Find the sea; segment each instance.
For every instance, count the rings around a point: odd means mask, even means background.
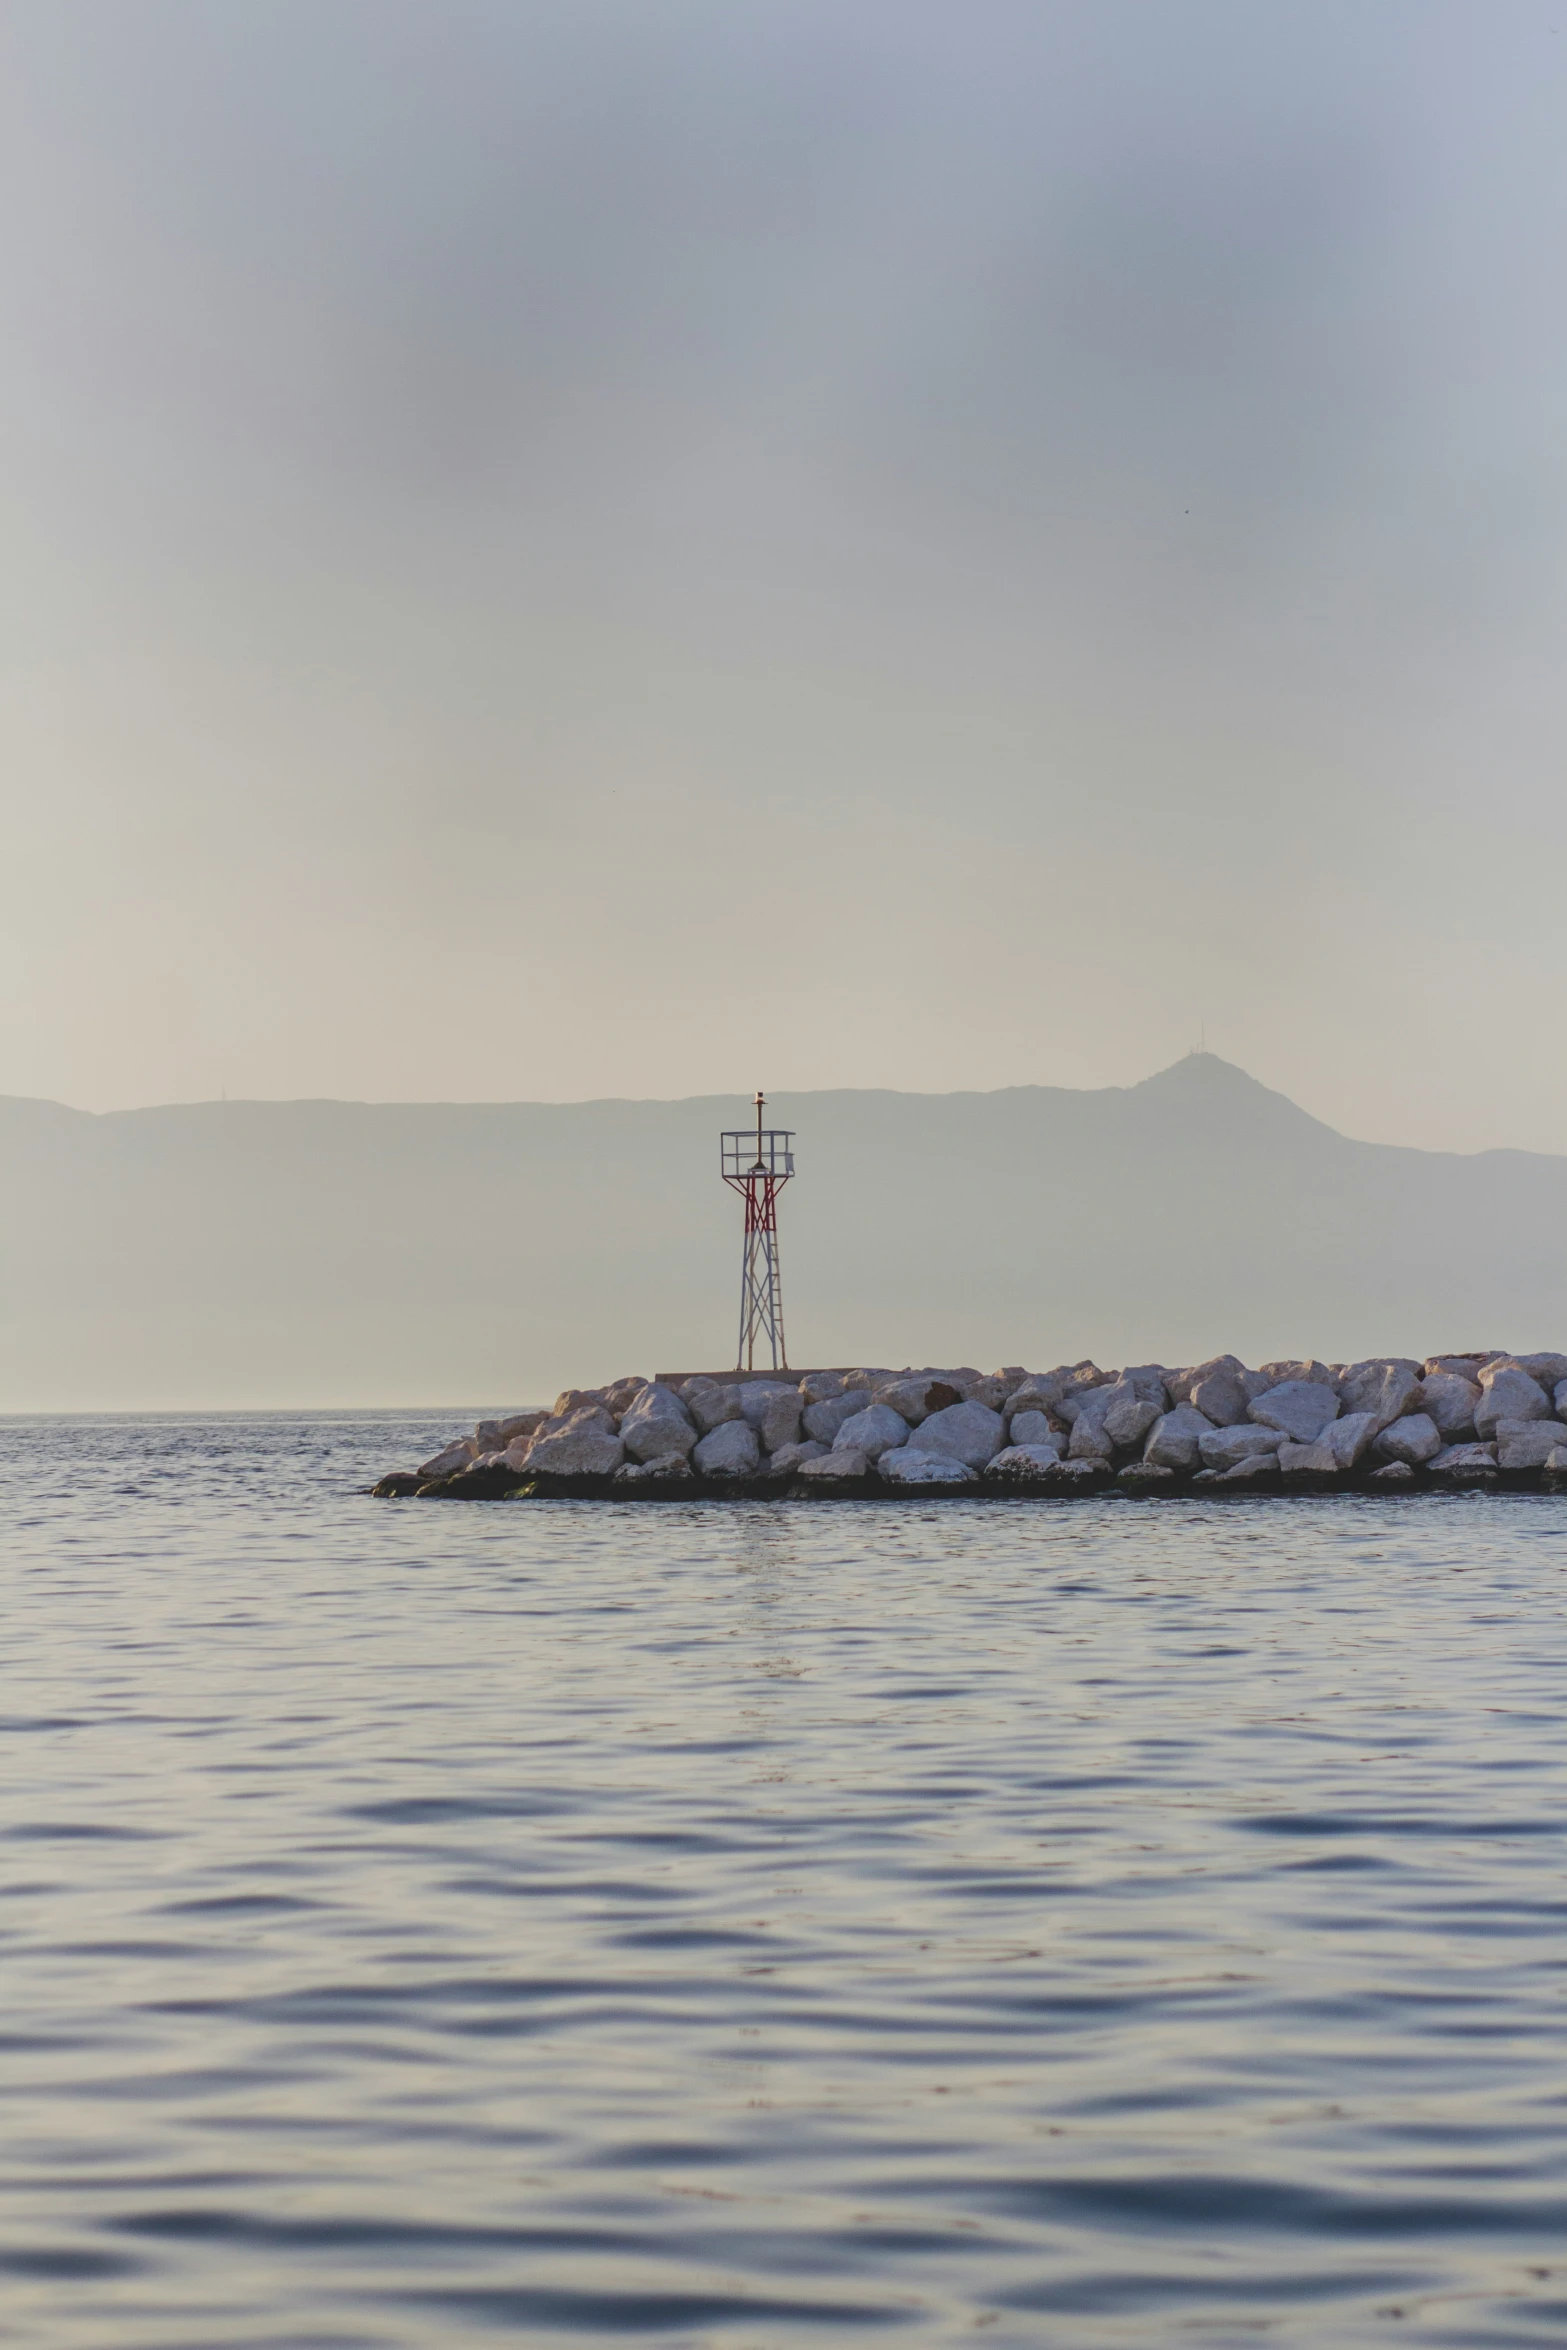
[[[772,2350],[799,2343],[1128,2347],[1563,2344],[1567,2330],[1567,1500],[1472,1494],[1230,1501],[379,1503],[369,1483],[432,1452],[461,1416],[418,1415],[11,1419],[0,1425],[4,1678],[0,1694],[0,2343],[64,2350],[438,2350],[505,2340]]]

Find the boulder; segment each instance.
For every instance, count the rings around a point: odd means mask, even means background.
[[[1058,1450],[1056,1429],[1050,1418],[1044,1411],[1035,1408],[1013,1412],[1008,1421],[1008,1443],[1013,1446],[1046,1445]]]
[[[901,1486],[943,1486],[978,1483],[976,1469],[950,1453],[920,1450],[905,1446],[886,1452],[878,1463],[879,1474],[888,1482]]]
[[[1555,1476],[1567,1475],[1567,1446],[1558,1445],[1548,1455],[1544,1464],[1546,1475]]]
[[[1115,1448],[1122,1451],[1141,1446],[1149,1431],[1167,1409],[1162,1382],[1158,1383],[1157,1396],[1137,1392],[1129,1379],[1099,1392],[1111,1397],[1099,1423]]]
[[[687,1381],[682,1391],[681,1400],[701,1435],[705,1436],[721,1425],[743,1419],[742,1390],[739,1384],[726,1384],[704,1379]]]
[[[1567,1381],[1567,1356],[1552,1351],[1517,1356],[1515,1359],[1520,1367],[1536,1379],[1547,1392],[1553,1392],[1556,1386]]]
[[[1234,1356],[1222,1356],[1179,1376],[1179,1385],[1186,1387],[1184,1398],[1174,1386],[1169,1391],[1175,1399],[1188,1401],[1216,1426],[1238,1425],[1246,1420],[1251,1394],[1246,1368]]]
[[[550,1417],[563,1423],[585,1409],[607,1409],[604,1389],[577,1390],[569,1388],[556,1398]]]
[[[1567,1443],[1567,1427],[1553,1418],[1543,1419],[1529,1418],[1497,1422],[1495,1429],[1498,1466],[1505,1471],[1533,1470],[1543,1467],[1552,1450]]]
[[[570,1414],[552,1416],[530,1441],[523,1464],[527,1472],[563,1476],[607,1476],[624,1464],[625,1449],[603,1405],[590,1405]]]
[[[875,1403],[846,1420],[839,1429],[834,1441],[834,1449],[851,1449],[861,1452],[870,1462],[878,1461],[884,1453],[906,1443],[910,1433],[908,1425],[894,1409],[883,1403]]]
[[[1501,1422],[1550,1418],[1550,1403],[1536,1380],[1515,1362],[1504,1361],[1482,1368],[1479,1379],[1481,1397],[1475,1411],[1475,1427],[1481,1440],[1494,1437]]]
[[[1402,1462],[1412,1467],[1422,1465],[1436,1456],[1443,1448],[1441,1432],[1428,1414],[1422,1412],[1406,1415],[1392,1423],[1377,1435],[1372,1449],[1377,1459],[1386,1462]]]
[[[660,1383],[643,1384],[620,1420],[619,1434],[632,1461],[644,1464],[672,1452],[688,1457],[699,1437],[697,1428],[675,1391]]]
[[[1342,1473],[1352,1470],[1360,1463],[1379,1430],[1375,1413],[1363,1412],[1341,1416],[1326,1428],[1320,1441],[1327,1444],[1330,1449],[1337,1469]]]
[[[1116,1482],[1119,1486],[1128,1491],[1156,1491],[1173,1484],[1176,1478],[1176,1472],[1167,1467],[1150,1464],[1144,1459],[1128,1464],[1119,1471]]]
[[[604,1400],[613,1417],[618,1422],[639,1392],[650,1383],[641,1375],[628,1375],[611,1383],[604,1391]]]
[[[1428,1473],[1433,1477],[1461,1482],[1477,1477],[1494,1479],[1497,1468],[1497,1446],[1491,1443],[1473,1442],[1446,1447],[1428,1463]]]
[[[1379,1430],[1417,1408],[1421,1383],[1420,1366],[1402,1358],[1374,1358],[1348,1366],[1337,1387],[1344,1415],[1370,1412],[1376,1419]]]
[[[1209,1487],[1242,1486],[1269,1482],[1280,1475],[1277,1451],[1249,1454],[1226,1468],[1204,1468],[1193,1480],[1193,1486]]]
[[[1479,1370],[1488,1362],[1504,1359],[1503,1350],[1488,1350],[1477,1353],[1462,1355],[1451,1354],[1429,1357],[1422,1368],[1426,1377],[1436,1374],[1450,1374],[1460,1376],[1472,1383],[1477,1383]]]
[[[873,1399],[869,1390],[862,1388],[841,1392],[837,1396],[807,1405],[802,1414],[802,1424],[805,1435],[829,1446],[834,1444],[838,1431],[845,1421],[869,1407]]]
[[[958,1388],[929,1374],[922,1374],[904,1375],[881,1382],[873,1391],[876,1402],[894,1409],[908,1426],[916,1426],[932,1413],[962,1401]]]
[[[421,1481],[442,1478],[470,1465],[476,1456],[476,1444],[470,1439],[459,1439],[450,1443],[419,1468],[417,1473]]]
[[[1336,1389],[1336,1377],[1331,1367],[1312,1359],[1301,1361],[1283,1361],[1270,1363],[1260,1366],[1260,1375],[1266,1379],[1270,1388],[1285,1384],[1301,1383],[1318,1384]]]
[[[1413,1484],[1416,1473],[1414,1467],[1403,1461],[1395,1461],[1371,1471],[1369,1482],[1379,1486],[1392,1486]]]
[[[1000,1414],[975,1401],[969,1399],[928,1416],[919,1429],[919,1447],[922,1452],[942,1454],[960,1460],[977,1472],[1004,1447],[1005,1431]]]
[[[844,1373],[837,1371],[819,1371],[807,1375],[798,1382],[803,1407],[830,1400],[842,1394],[849,1383]]]
[[[870,1465],[863,1454],[845,1448],[828,1450],[802,1463],[796,1473],[802,1478],[826,1485],[862,1480],[870,1474]],[[901,1457],[901,1453],[887,1457]]]
[[[1342,1472],[1331,1441],[1329,1431],[1313,1443],[1305,1444],[1286,1441],[1280,1445],[1277,1457],[1281,1474],[1286,1479],[1337,1478]]]
[[[1221,1428],[1212,1428],[1199,1439],[1199,1451],[1204,1467],[1223,1474],[1250,1458],[1274,1458],[1285,1437],[1280,1432],[1255,1423]]]
[[[1058,1415],[1062,1400],[1069,1391],[1067,1374],[1060,1372],[1030,1374],[1021,1385],[1010,1392],[1007,1402],[1008,1413],[1016,1414],[1027,1411]]]
[[[1291,1380],[1270,1388],[1250,1403],[1249,1412],[1253,1424],[1277,1430],[1296,1444],[1313,1444],[1330,1422],[1338,1416],[1339,1400],[1332,1386],[1304,1380]]]
[[[798,1388],[790,1383],[758,1380],[741,1385],[738,1391],[743,1417],[756,1433],[763,1451],[770,1454],[799,1440],[802,1405]]]
[[[768,1467],[772,1472],[780,1474],[796,1472],[808,1462],[826,1457],[831,1448],[815,1440],[806,1441],[784,1446],[769,1459]]]
[[[963,1401],[970,1401],[998,1414],[1007,1400],[1007,1388],[1000,1378],[992,1375],[956,1373],[953,1380]]]
[[[417,1471],[391,1472],[383,1476],[371,1489],[371,1498],[409,1498],[416,1494],[423,1481]]]
[[[1178,1404],[1174,1409],[1158,1418],[1149,1430],[1143,1453],[1145,1464],[1186,1473],[1194,1472],[1200,1465],[1200,1444],[1203,1436],[1214,1433],[1212,1425],[1199,1410],[1188,1404]]]
[[[518,1439],[531,1437],[550,1415],[541,1407],[531,1409],[504,1417],[499,1422],[499,1435],[502,1446],[508,1446]]]
[[[1428,1370],[1420,1385],[1418,1404],[1433,1421],[1445,1438],[1451,1441],[1474,1435],[1474,1411],[1480,1400],[1481,1390],[1477,1382],[1453,1372]]]
[[[614,1472],[613,1483],[618,1488],[645,1488],[689,1484],[693,1474],[689,1460],[684,1452],[673,1451],[647,1460],[631,1459]]]
[[[983,1472],[985,1479],[1005,1483],[1036,1483],[1060,1465],[1060,1456],[1053,1445],[1025,1443],[1007,1446],[987,1464]]]
[[[755,1430],[741,1417],[717,1423],[695,1446],[691,1456],[694,1468],[705,1477],[746,1477],[755,1475],[760,1467],[760,1448]]]
[[[1553,1393],[1553,1404],[1555,1416],[1567,1420],[1567,1379],[1558,1384]]]

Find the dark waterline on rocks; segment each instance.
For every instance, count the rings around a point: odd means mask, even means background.
[[[453,1423],[439,1416],[3,1423],[9,1767],[0,1773],[6,2052],[1,2252],[10,2338],[52,2350],[434,2350],[503,2338],[756,2346],[862,2337],[1054,2347],[1543,2343],[1567,2333],[1567,2116],[1561,2094],[1567,1499],[1464,1494],[1151,1511],[1105,1498],[1068,1510],[686,1503],[659,1509],[385,1509],[363,1491],[386,1457],[425,1457]]]

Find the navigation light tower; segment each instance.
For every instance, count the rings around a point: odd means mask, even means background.
[[[763,1127],[764,1093],[755,1093],[756,1128],[724,1131],[721,1136],[721,1171],[724,1182],[745,1199],[745,1216],[741,1300],[737,1370],[755,1370],[757,1352],[770,1353],[770,1368],[787,1370],[777,1228],[777,1194],[794,1173],[791,1130],[770,1130]]]

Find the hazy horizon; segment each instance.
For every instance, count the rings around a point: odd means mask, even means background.
[[[1567,346],[1556,329],[1567,218],[1567,38],[1542,4],[1329,0],[924,4],[924,0],[584,0],[569,10],[521,0],[124,0],[112,10],[13,0],[0,17],[0,189],[12,227],[0,273],[0,582],[8,855],[0,889],[0,1091],[103,1109],[174,1098],[574,1099],[813,1087],[1125,1084],[1205,1040],[1345,1132],[1427,1146],[1567,1149],[1567,1090],[1553,1084],[1567,719]]]

